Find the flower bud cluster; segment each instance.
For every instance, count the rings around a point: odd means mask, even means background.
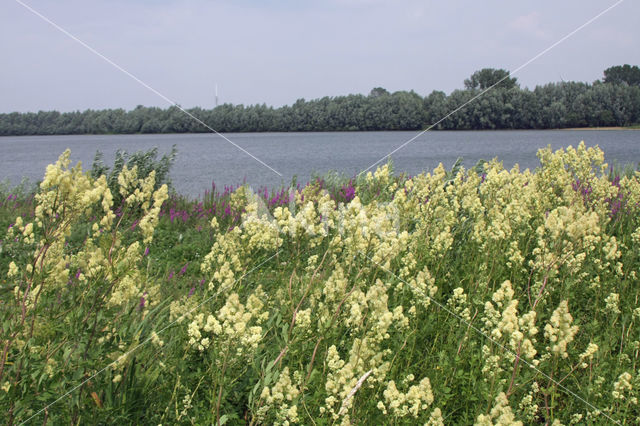
[[[479,426],[491,426],[496,425],[505,426],[509,425],[516,426],[523,426],[522,422],[517,420],[509,404],[509,402],[505,393],[501,392],[495,399],[494,405],[488,415],[482,414],[477,417],[475,424]]]
[[[405,394],[397,389],[395,381],[391,380],[387,383],[387,388],[383,391],[384,401],[378,401],[378,407],[385,415],[389,412],[395,417],[403,417],[410,415],[416,418],[433,403],[434,399],[429,379],[425,377],[416,385],[411,385]]]
[[[544,329],[544,335],[551,343],[550,349],[552,353],[563,358],[568,358],[567,346],[574,338],[578,330],[578,326],[572,326],[573,318],[569,312],[568,304],[567,300],[562,300],[559,305],[558,308],[554,310],[549,322]]]

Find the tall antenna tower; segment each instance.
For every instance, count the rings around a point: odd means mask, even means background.
[[[215,107],[219,106],[218,105],[218,86],[216,82],[215,87]]]

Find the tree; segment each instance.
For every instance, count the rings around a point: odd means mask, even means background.
[[[437,130],[444,128],[442,123],[435,124],[446,115],[448,113],[447,106],[447,97],[444,92],[435,90],[425,98],[423,104],[425,112],[425,126],[430,126],[435,125]]]
[[[509,71],[502,69],[484,68],[472,74],[470,78],[464,80],[465,89],[478,89],[483,90],[497,84],[496,87],[504,89],[511,89],[518,86],[517,83],[517,78],[513,77],[514,78],[509,77]]]
[[[381,87],[376,87],[371,90],[369,94],[369,97],[375,98],[391,94],[387,91],[387,90]]]
[[[613,66],[604,70],[604,82],[614,84],[626,84],[630,86],[640,86],[640,68],[637,66],[631,66],[628,64],[620,66]]]

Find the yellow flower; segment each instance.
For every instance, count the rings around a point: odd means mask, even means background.
[[[564,358],[568,358],[567,345],[571,342],[578,331],[578,326],[571,326],[573,318],[569,312],[567,300],[562,300],[558,307],[553,313],[549,323],[545,327],[545,336],[551,343],[551,352]]]
[[[16,264],[12,261],[11,261],[9,265],[9,272],[8,270],[7,277],[10,278],[15,277],[19,272],[19,270]]]

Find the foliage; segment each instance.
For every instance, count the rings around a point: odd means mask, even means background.
[[[177,154],[177,149],[174,144],[169,154],[165,154],[159,159],[157,159],[159,148],[155,147],[146,151],[140,151],[130,154],[124,150],[116,150],[114,163],[112,167],[106,166],[103,160],[103,154],[99,151],[96,152],[89,174],[92,178],[97,179],[104,174],[109,188],[118,206],[122,197],[120,190],[118,179],[125,167],[129,169],[137,168],[137,175],[139,179],[145,179],[149,177],[153,171],[155,177],[153,190],[159,189],[162,185],[166,185],[171,189],[171,184],[169,173]]]
[[[604,71],[604,77],[603,81],[606,83],[619,84],[626,84],[630,86],[640,86],[640,69],[637,65],[632,67],[628,64],[620,66],[615,66],[608,68]]]
[[[389,165],[350,181],[335,175],[281,191],[252,191],[246,186],[210,191],[202,201],[167,196],[166,186],[154,191],[153,173],[143,179],[124,165],[118,181],[127,206],[117,211],[105,175],[96,178],[70,166],[68,151],[48,171],[32,203],[13,219],[0,256],[0,352],[0,412],[9,424],[29,423],[162,424],[370,424],[600,424],[608,421],[640,423],[639,305],[640,171],[619,176],[605,164],[603,152],[583,145],[539,152],[540,166],[536,171],[505,170],[497,159],[481,163],[471,170],[438,168],[412,177],[393,175]],[[348,199],[342,198],[344,186],[354,189]],[[1,211],[12,212],[12,203],[0,206]]]
[[[629,126],[640,122],[640,85],[635,83],[637,66],[628,69],[624,67],[613,67],[605,71],[605,84],[598,81],[592,84],[576,82],[551,83],[536,87],[532,90],[519,88],[515,77],[510,77],[507,70],[487,68],[477,71],[464,82],[465,90],[456,90],[447,96],[444,92],[435,91],[424,98],[413,91],[399,91],[392,93],[381,87],[373,88],[368,95],[348,95],[309,100],[300,99],[293,104],[276,108],[260,105],[238,105],[224,104],[213,109],[193,108],[187,111],[212,128],[222,132],[339,131],[416,130],[428,127],[502,79],[498,85],[436,126],[437,129],[534,129],[611,126]],[[131,111],[111,110],[60,113],[56,111],[0,114],[0,135],[138,133],[172,133],[205,132],[210,131],[174,106],[167,109],[138,107]],[[616,84],[625,80],[629,84]]]
[[[517,87],[517,78],[513,77],[509,77],[509,71],[502,69],[484,68],[471,75],[469,79],[465,79],[464,83],[465,89],[478,90],[484,90],[494,86],[499,88],[508,90]]]

